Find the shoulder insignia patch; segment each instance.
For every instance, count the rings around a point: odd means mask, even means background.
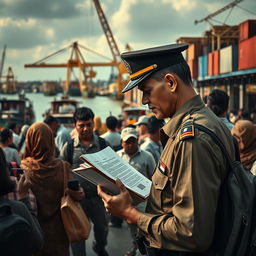
[[[180,130],[180,140],[184,140],[192,138],[195,136],[194,131],[194,125],[192,124],[190,125],[188,125],[184,127]]]

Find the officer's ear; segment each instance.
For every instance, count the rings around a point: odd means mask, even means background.
[[[171,90],[171,92],[175,92],[177,88],[178,83],[176,78],[174,74],[170,73],[167,73],[164,78],[165,82],[167,83]]]

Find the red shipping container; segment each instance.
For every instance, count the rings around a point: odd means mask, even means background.
[[[213,52],[212,52],[208,54],[208,74],[209,76],[213,76],[213,72],[214,73],[213,71],[214,65],[213,61],[214,63],[214,57],[213,59],[214,55],[213,57]]]
[[[187,50],[187,59],[188,61],[196,59],[200,56],[202,55],[202,45],[200,44],[193,44],[189,45],[189,46]]]
[[[198,59],[194,59],[196,60],[190,60],[189,59],[188,64],[190,68],[191,73],[191,77],[194,79],[197,79],[198,77]]]
[[[247,20],[245,21],[239,25],[239,41],[245,40],[250,38],[256,35],[256,20]]]
[[[220,72],[220,52],[221,51],[217,50],[213,52],[213,75],[218,75]]]
[[[239,57],[238,66],[238,70],[256,68],[256,36],[253,37],[249,39],[245,40],[244,40],[239,43],[239,54],[238,59]]]

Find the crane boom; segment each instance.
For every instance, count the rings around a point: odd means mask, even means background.
[[[93,0],[98,16],[102,27],[104,32],[109,46],[114,60],[116,62],[120,62],[120,52],[117,45],[111,30],[105,15],[98,0]]]
[[[204,18],[199,20],[196,20],[194,21],[195,25],[204,21],[207,21],[217,15],[227,10],[228,9],[232,8],[238,4],[239,3],[243,1],[244,0],[236,0],[228,4],[222,8],[211,14],[210,14]]]
[[[6,50],[7,46],[5,45],[4,44],[4,49],[3,49],[1,61],[0,66],[0,77],[1,79],[2,75],[4,65]]]

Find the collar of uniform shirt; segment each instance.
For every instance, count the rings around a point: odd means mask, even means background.
[[[204,107],[206,107],[205,106],[200,96],[198,95],[195,96],[184,104],[174,115],[169,121],[163,128],[164,133],[168,136],[171,137],[175,136],[185,117],[186,116]]]
[[[129,157],[130,159],[134,157],[141,152],[141,150],[139,147],[137,151],[132,157]],[[123,148],[121,152],[122,152],[122,155],[124,155],[124,154],[128,156],[129,156],[124,150]]]
[[[93,134],[93,140],[91,142],[90,147],[94,145],[98,147],[99,147],[99,142],[96,136],[96,135]],[[74,139],[74,147],[78,147],[80,145],[84,145],[82,144],[81,144],[79,139],[78,134]]]

